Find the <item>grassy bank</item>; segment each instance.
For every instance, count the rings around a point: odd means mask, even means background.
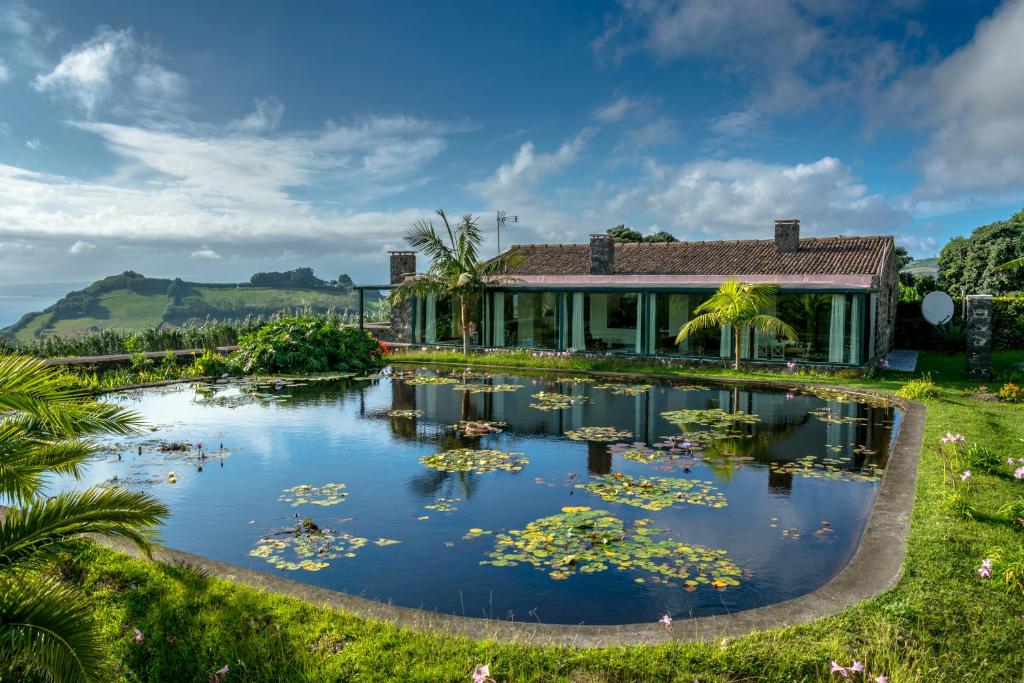
[[[84,586],[96,601],[96,614],[110,638],[110,680],[185,681],[204,680],[225,664],[230,667],[229,680],[469,681],[474,665],[487,663],[498,681],[638,681],[836,681],[828,662],[865,661],[870,672],[889,674],[891,683],[946,681],[1024,681],[1024,597],[979,577],[976,569],[994,548],[1020,548],[1024,532],[998,513],[1001,507],[1024,493],[1024,484],[1014,481],[1009,466],[992,474],[974,470],[974,518],[965,520],[946,511],[941,464],[932,447],[947,430],[964,434],[969,442],[990,446],[1001,458],[1024,457],[1024,407],[976,400],[964,394],[963,357],[923,355],[918,371],[929,374],[938,386],[937,395],[927,399],[926,434],[903,576],[893,589],[837,616],[809,624],[719,642],[594,650],[530,647],[415,633],[202,576],[187,568],[142,562],[86,544],[66,561],[66,579]],[[693,368],[667,368],[660,364],[640,365],[620,360],[505,354],[467,359],[458,354],[415,352],[402,360],[500,364],[580,370],[699,373]],[[908,377],[889,372],[873,378],[849,378],[796,373],[790,379],[896,391]],[[779,378],[776,372],[706,368],[698,372],[707,377]],[[1014,363],[1024,361],[1024,352],[997,353],[996,372],[1007,374]],[[142,643],[133,642],[133,626],[145,634]]]

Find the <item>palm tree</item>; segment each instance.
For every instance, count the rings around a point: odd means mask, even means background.
[[[0,679],[17,678],[36,670],[57,681],[86,681],[100,678],[104,653],[103,642],[93,622],[92,609],[86,597],[56,577],[52,561],[84,533],[127,538],[149,553],[153,526],[160,523],[168,508],[146,494],[117,489],[105,490],[97,488],[45,497],[42,492],[49,474],[69,474],[77,477],[98,446],[88,438],[101,433],[131,434],[142,424],[137,415],[118,407],[98,402],[80,391],[68,389],[62,373],[39,359],[11,354],[0,354],[0,499],[11,505],[0,513]]]
[[[993,271],[998,272],[1013,270],[1024,266],[1024,257],[1018,258],[999,265],[992,269]]]
[[[412,224],[406,234],[405,239],[414,248],[422,251],[433,261],[426,273],[406,280],[392,294],[393,302],[403,302],[413,297],[431,294],[458,299],[464,353],[469,354],[469,300],[482,291],[484,284],[498,284],[516,279],[505,275],[506,269],[518,262],[520,255],[514,252],[507,252],[493,259],[480,261],[479,248],[483,238],[475,217],[469,214],[464,214],[461,221],[453,229],[444,211],[439,209],[437,213],[443,223],[447,236],[447,241],[438,232],[431,221],[418,221]]]
[[[696,317],[681,326],[676,341],[677,345],[693,334],[708,329],[721,328],[732,325],[734,340],[734,368],[739,369],[741,340],[752,328],[763,333],[782,335],[793,341],[798,337],[790,325],[775,317],[760,312],[770,305],[777,290],[774,285],[747,284],[734,280],[727,280],[720,287],[717,292],[695,309]]]

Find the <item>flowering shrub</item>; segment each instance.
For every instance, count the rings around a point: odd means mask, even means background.
[[[994,548],[982,562],[980,567],[976,571],[983,580],[992,580],[1004,589],[1010,592],[1019,592],[1024,591],[1024,546],[1014,549]]]
[[[1024,403],[1024,388],[1017,384],[1012,382],[1007,382],[998,390],[997,395],[1003,401],[1011,403]]]
[[[970,499],[972,480],[971,470],[964,468],[967,457],[966,438],[962,435],[948,432],[935,447],[943,463],[944,479],[948,488],[944,504],[948,511],[958,516],[971,518],[973,510]]]

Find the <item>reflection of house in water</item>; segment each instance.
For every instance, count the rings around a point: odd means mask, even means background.
[[[587,459],[588,472],[592,475],[605,475],[610,473],[612,468],[612,455],[607,443],[588,442]]]

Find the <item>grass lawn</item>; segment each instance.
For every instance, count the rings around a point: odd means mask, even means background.
[[[977,401],[964,395],[963,358],[924,354],[917,374],[929,373],[940,387],[938,397],[928,399],[925,439],[903,575],[894,589],[838,615],[801,626],[758,633],[742,638],[703,643],[586,650],[484,642],[412,632],[198,575],[193,569],[143,562],[87,544],[62,567],[68,580],[83,586],[92,596],[111,645],[110,681],[203,681],[225,664],[231,668],[227,681],[469,681],[474,666],[487,663],[497,681],[568,681],[576,683],[663,681],[839,681],[828,669],[833,658],[848,666],[855,658],[865,662],[872,678],[854,674],[852,680],[874,680],[874,674],[886,673],[892,683],[947,681],[1024,681],[1024,594],[1004,592],[996,582],[981,579],[975,570],[993,548],[1020,548],[1024,530],[998,515],[999,507],[1024,494],[1024,484],[1013,481],[1009,466],[994,475],[974,471],[974,518],[964,520],[944,511],[941,465],[932,447],[946,430],[963,433],[970,443],[986,444],[1004,458],[1024,456],[1024,406]],[[577,369],[667,371],[664,367],[623,362],[506,354],[467,360]],[[795,378],[895,392],[908,376],[888,373],[876,378],[840,379],[800,375]],[[776,372],[744,372],[708,368],[704,376],[778,378]],[[460,354],[414,353],[405,360],[468,362]],[[1024,360],[1024,352],[996,353],[997,374]],[[129,624],[140,629],[146,638],[136,645]]]

